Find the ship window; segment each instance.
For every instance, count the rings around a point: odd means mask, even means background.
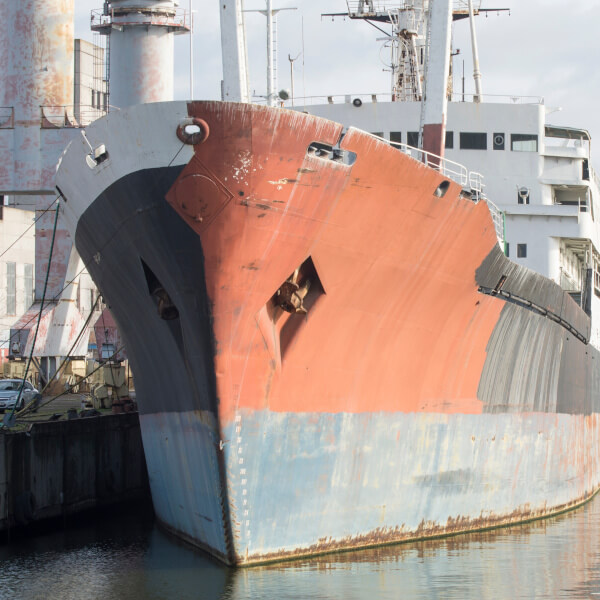
[[[531,134],[511,134],[511,151],[533,152],[537,152],[538,148],[538,136]]]
[[[391,142],[400,143],[402,142],[402,133],[398,131],[394,131],[390,132],[390,140]]]
[[[407,135],[407,143],[408,145],[413,147],[418,148],[419,144],[419,132],[408,132]]]
[[[507,242],[505,242],[505,256],[508,257],[510,256],[510,244]]]
[[[505,148],[505,134],[503,133],[494,133],[493,136],[493,149],[496,150],[504,150]]]
[[[382,138],[380,137],[383,137],[383,132],[371,132],[371,136],[372,135]]]
[[[589,164],[587,159],[582,160],[582,179],[588,181],[589,181],[590,177]]]
[[[103,360],[108,360],[112,358],[115,353],[115,349],[114,344],[107,343],[103,343],[101,347],[101,357],[99,357]]]
[[[526,258],[527,256],[527,244],[517,244],[517,258]]]
[[[487,133],[469,132],[460,132],[460,149],[487,150]]]
[[[445,140],[445,148],[448,149],[453,149],[454,146],[453,131],[446,131]]]
[[[91,106],[94,107],[95,107],[95,91],[93,90],[91,90]]]

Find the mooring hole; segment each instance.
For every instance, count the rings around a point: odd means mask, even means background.
[[[450,184],[451,183],[447,180],[443,180],[438,186],[434,192],[433,196],[440,198],[444,197],[449,188]]]
[[[348,166],[353,165],[357,157],[356,153],[346,150],[340,148],[339,145],[335,146],[328,145],[317,141],[310,143],[307,149],[307,155],[316,157],[324,160],[328,160]]]

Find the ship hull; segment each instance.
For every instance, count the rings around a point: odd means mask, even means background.
[[[600,441],[599,420],[592,417],[541,414],[517,415],[364,414],[350,415],[297,414],[243,411],[237,424],[223,431],[226,438],[236,441],[228,450],[230,507],[237,518],[232,524],[232,534],[243,553],[235,557],[235,563],[249,564],[438,536],[516,523],[561,512],[589,499],[597,483],[592,475],[599,453],[587,444]],[[181,457],[202,449],[197,435],[173,452],[172,462],[164,463],[165,439],[190,438],[188,423],[195,415],[170,414],[141,416],[146,454],[152,479],[152,469],[170,474],[152,487],[156,516],[173,531],[206,550],[203,522],[211,513],[201,493],[190,493],[190,483],[199,479],[192,465],[181,467]],[[242,457],[247,468],[237,464]]]
[[[157,517],[166,527],[230,564],[250,564],[290,557],[454,533],[545,516],[586,501],[600,484],[599,353],[588,344],[590,320],[555,284],[506,260],[498,248],[487,206],[464,197],[458,185],[362,132],[350,129],[341,144],[343,162],[310,149],[312,145],[335,146],[342,127],[322,119],[272,109],[222,103],[177,103],[140,107],[97,126],[96,137],[105,144],[112,161],[76,179],[84,147],[69,149],[57,177],[70,209],[76,246],[111,308],[126,343],[135,377],[149,478]],[[312,283],[304,300],[306,313],[291,314],[281,308],[278,292],[296,271]],[[192,146],[170,141],[182,118],[183,106],[189,115],[210,125],[210,134]],[[165,136],[142,128],[152,117]],[[122,132],[126,125],[138,151],[134,154]],[[166,319],[165,303],[176,308]]]

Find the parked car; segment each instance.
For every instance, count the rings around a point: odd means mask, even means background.
[[[0,379],[0,413],[8,410],[12,410],[16,403],[19,396],[19,390],[23,387],[20,399],[16,410],[21,410],[27,404],[40,397],[39,391],[28,381],[23,382],[21,379]]]

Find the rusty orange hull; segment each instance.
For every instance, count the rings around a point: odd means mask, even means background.
[[[68,149],[57,178],[69,206],[77,246],[107,300],[124,337],[135,375],[147,461],[156,513],[167,527],[228,563],[242,564],[449,533],[547,515],[588,499],[600,485],[600,354],[588,344],[590,320],[557,285],[506,260],[500,250],[486,203],[472,201],[457,184],[364,132],[350,129],[340,142],[342,125],[300,113],[242,104],[202,102],[144,105],[106,119],[89,130],[106,146],[110,159],[94,170],[82,164],[83,146]],[[200,129],[189,138],[184,125],[193,118]]]

